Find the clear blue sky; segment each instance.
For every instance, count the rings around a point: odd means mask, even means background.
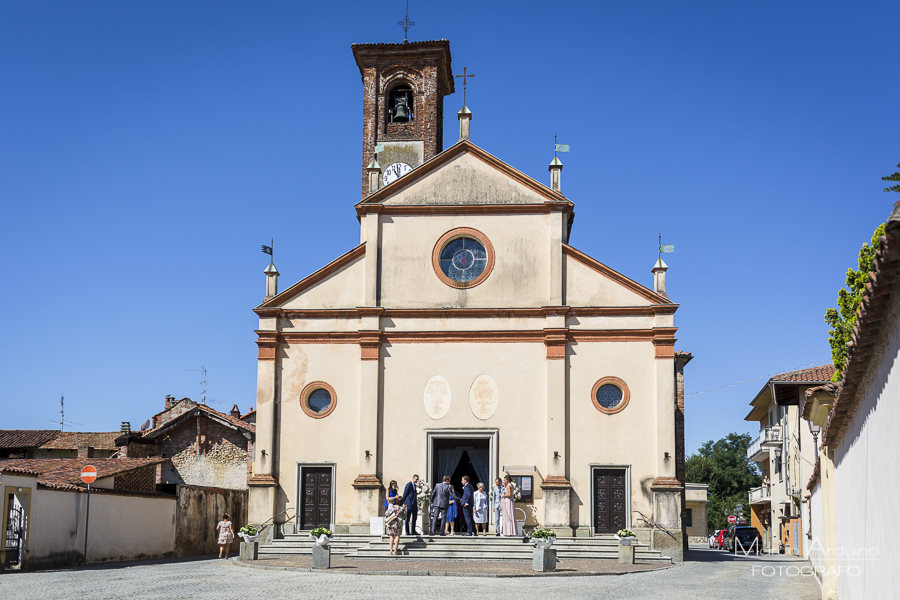
[[[164,395],[199,397],[199,366],[209,368],[209,395],[221,410],[255,404],[256,351],[252,308],[263,299],[266,258],[258,248],[273,236],[283,284],[293,283],[357,244],[359,233],[353,206],[360,196],[362,90],[350,43],[401,41],[404,2],[3,2],[0,6],[0,202],[2,206],[0,325],[0,428],[49,428],[61,394],[75,430],[115,430],[124,419],[136,426],[162,407]],[[572,245],[648,286],[658,233],[678,250],[667,257],[669,294],[677,302],[678,348],[696,354],[686,373],[689,393],[829,358],[823,319],[860,247],[900,197],[880,191],[899,159],[898,2],[487,2],[472,4],[412,1],[410,39],[450,39],[455,73],[465,65],[476,75],[469,88],[473,142],[540,181],[547,182],[554,132],[573,149],[564,156],[563,192],[577,204]],[[753,427],[742,420],[763,380],[687,398],[687,447]],[[446,99],[448,143],[453,141],[461,93]]]

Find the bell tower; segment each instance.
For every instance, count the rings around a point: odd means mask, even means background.
[[[372,44],[353,44],[352,49],[363,83],[363,109],[362,197],[369,195],[370,164],[377,160],[376,166],[381,167],[380,188],[430,159],[443,150],[443,97],[454,92],[454,84],[448,40],[433,41]],[[383,146],[376,155],[376,146]]]

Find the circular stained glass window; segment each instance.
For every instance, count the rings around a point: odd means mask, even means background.
[[[459,237],[447,243],[441,251],[439,259],[440,268],[445,275],[456,282],[470,282],[479,277],[485,270],[488,260],[488,255],[482,243],[471,237]]]
[[[623,396],[622,390],[613,384],[604,384],[597,389],[596,394],[597,403],[605,409],[612,409],[617,407],[622,402]]]
[[[332,397],[328,390],[321,388],[319,388],[310,393],[307,403],[308,403],[309,409],[315,413],[322,413],[328,410],[332,402]]]

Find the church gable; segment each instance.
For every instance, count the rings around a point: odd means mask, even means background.
[[[280,307],[290,309],[319,309],[352,308],[363,305],[365,277],[365,244],[361,244],[349,252],[262,304],[260,308]]]
[[[613,306],[647,306],[655,304],[672,304],[669,299],[656,293],[564,243],[565,303],[570,306],[608,307]]]
[[[419,205],[514,205],[543,204],[547,202],[568,202],[564,197],[506,164],[468,141],[462,141],[420,167],[370,196],[360,204],[382,204],[386,206]]]

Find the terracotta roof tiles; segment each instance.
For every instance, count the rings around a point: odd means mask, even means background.
[[[43,449],[75,449],[83,447],[90,447],[98,449],[115,450],[116,446],[115,441],[117,437],[121,435],[121,432],[56,432],[60,434],[39,446]]]
[[[772,377],[770,381],[777,382],[829,382],[834,375],[835,369],[832,364],[820,366],[788,372],[778,374]]]
[[[43,444],[48,442],[60,434],[60,431],[54,430],[0,430],[0,448],[34,448],[39,447]]]
[[[4,472],[37,475],[39,485],[52,489],[76,491],[87,491],[81,484],[80,473],[82,468],[88,465],[96,467],[99,479],[121,474],[134,470],[167,462],[169,458],[73,458],[51,459],[10,459],[0,461],[0,473]]]

